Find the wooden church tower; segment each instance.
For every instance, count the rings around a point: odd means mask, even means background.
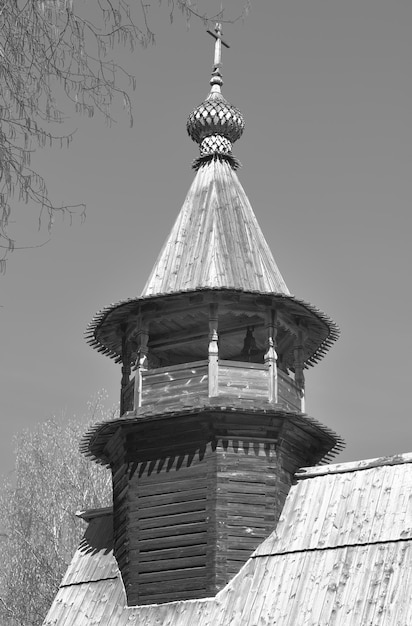
[[[290,295],[236,174],[239,164],[232,154],[232,144],[243,134],[244,118],[221,94],[221,29],[218,24],[215,33],[215,57],[209,96],[190,115],[186,126],[190,137],[200,145],[200,156],[193,165],[197,173],[175,224],[140,296],[109,307],[98,313],[89,326],[88,341],[93,347],[122,364],[121,418],[98,424],[83,437],[82,452],[111,468],[113,480],[114,552],[123,580],[129,606],[214,596],[238,571],[254,550],[274,529],[296,469],[326,460],[342,446],[340,438],[305,413],[304,369],[317,363],[338,335],[338,329],[330,319],[314,307]]]

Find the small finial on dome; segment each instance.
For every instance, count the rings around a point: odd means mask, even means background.
[[[220,23],[216,23],[215,30],[216,31],[206,30],[215,40],[214,67],[210,81],[210,85],[212,86],[211,93],[220,93],[223,82],[221,71],[222,62],[221,59],[222,55],[221,51],[221,47],[223,44],[226,48],[230,48],[229,44],[226,43],[222,38],[222,27]]]

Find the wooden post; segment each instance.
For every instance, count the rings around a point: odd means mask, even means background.
[[[149,336],[147,326],[139,317],[139,322],[136,336],[137,350],[136,369],[134,395],[134,409],[135,411],[142,406],[143,380],[143,371],[147,369],[148,342]]]
[[[267,351],[264,356],[264,361],[268,368],[268,374],[269,378],[268,383],[268,399],[270,403],[278,403],[278,387],[276,342],[277,330],[277,312],[273,310],[267,312],[267,320],[266,324],[267,332]]]
[[[218,394],[218,305],[215,303],[211,303],[209,309],[209,336],[208,359],[208,393],[209,397],[216,397]]]
[[[127,338],[127,325],[123,323],[122,328],[122,369],[120,403],[120,417],[124,414],[126,410],[125,401],[125,391],[130,381],[131,368],[130,355]]]
[[[304,413],[305,411],[305,379],[303,369],[303,334],[301,329],[299,329],[294,349],[294,358],[295,378],[295,382],[298,387],[300,391],[301,399],[301,412]]]

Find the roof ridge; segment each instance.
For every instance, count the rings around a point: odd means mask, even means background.
[[[412,463],[412,452],[394,455],[378,457],[370,459],[334,464],[310,467],[303,467],[296,472],[295,476],[299,481],[320,476],[335,474],[340,474],[352,472],[361,471],[378,467],[389,466]]]
[[[332,545],[322,545],[324,546],[317,545],[312,547],[298,548],[287,550],[276,550],[264,552],[259,552],[259,546],[249,559],[255,559],[265,557],[283,556],[287,555],[318,552],[322,552],[334,550],[338,550],[357,547],[363,547],[375,545],[384,545],[405,542],[412,542],[412,537],[410,534],[409,536],[399,537],[392,539],[387,539],[366,541]]]

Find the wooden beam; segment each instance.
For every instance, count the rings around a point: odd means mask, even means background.
[[[129,348],[129,344],[127,340],[127,325],[123,323],[122,328],[122,371],[121,383],[120,404],[120,416],[122,416],[126,410],[125,403],[125,395],[126,389],[130,383],[131,365],[131,357]]]
[[[300,391],[301,397],[301,411],[305,413],[305,379],[303,369],[303,338],[302,331],[298,329],[298,336],[295,344],[294,351],[294,360],[295,378],[295,382],[298,387]]]
[[[162,320],[163,318],[170,319],[177,313],[182,313],[187,312],[190,307],[190,313],[199,309],[205,310],[208,303],[216,299],[211,296],[208,297],[203,294],[198,294],[195,296],[183,295],[178,298],[173,299],[165,299],[164,301],[156,303],[157,305],[154,317],[155,317],[156,322]]]
[[[276,341],[277,331],[277,312],[273,309],[267,312],[266,326],[267,330],[267,351],[264,357],[264,361],[267,366],[269,371],[268,386],[268,398],[269,402],[277,404],[278,400],[278,388],[277,365],[277,354],[276,349],[277,345]]]
[[[209,362],[208,367],[208,393],[209,397],[216,397],[218,394],[218,304],[209,304],[209,339],[208,358]]]
[[[138,326],[136,335],[137,353],[134,398],[134,410],[136,410],[142,406],[143,386],[143,371],[147,369],[148,342],[149,338],[148,328],[146,322],[140,317],[138,322]]]
[[[150,338],[149,345],[150,349],[161,347],[163,349],[170,349],[182,344],[195,342],[196,341],[207,338],[207,330],[206,327],[204,333],[197,331],[189,332],[181,331],[174,333],[172,338],[167,335],[151,339]],[[251,326],[250,322],[232,326],[229,328],[219,328],[219,336],[227,335],[244,332]],[[262,323],[252,325],[256,328],[260,328],[264,326],[263,320]]]

